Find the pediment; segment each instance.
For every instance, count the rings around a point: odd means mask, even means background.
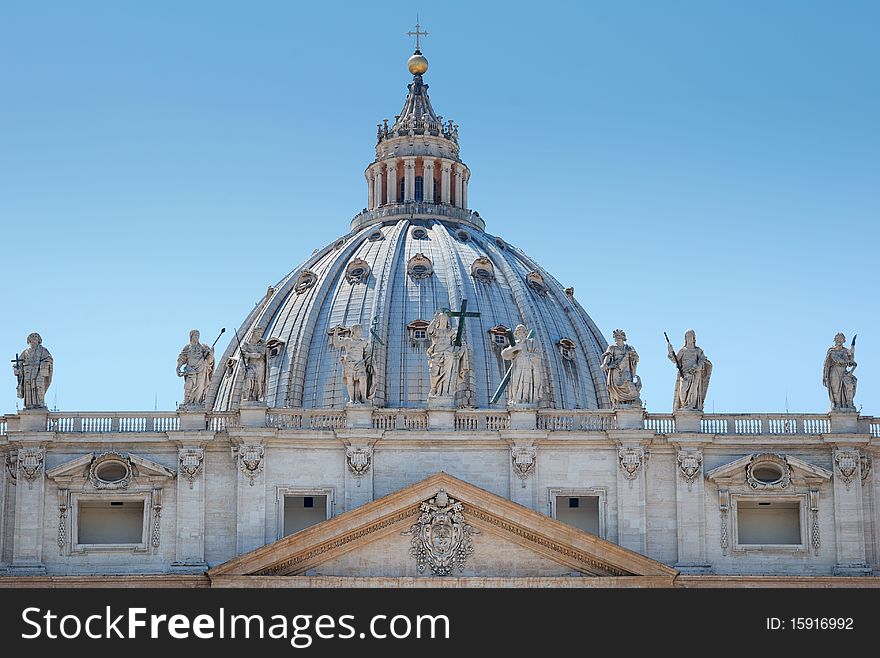
[[[80,480],[92,481],[96,487],[110,489],[127,488],[132,481],[151,483],[174,478],[176,473],[164,466],[146,458],[130,453],[110,451],[88,453],[47,470],[46,476],[60,485],[67,486]],[[116,473],[121,477],[105,480],[101,478],[101,465],[117,465]]]
[[[646,576],[671,582],[677,572],[668,566],[546,516],[442,472],[389,495],[233,559],[208,571],[210,576],[312,576],[418,578],[450,576],[471,577],[555,577],[576,575],[607,577]]]
[[[814,483],[818,484],[831,479],[833,475],[831,471],[797,457],[780,453],[766,453],[749,454],[713,469],[706,474],[707,479],[719,485],[746,484],[750,479],[750,469],[759,463],[765,462],[779,464],[783,471],[783,476],[787,479],[794,482]],[[760,482],[752,485],[759,488]]]

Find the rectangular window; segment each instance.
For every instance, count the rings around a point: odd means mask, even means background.
[[[591,534],[600,536],[600,496],[557,496],[555,508],[556,512],[556,518],[561,521]]]
[[[737,505],[737,545],[766,545],[797,546],[802,544],[801,517],[801,505],[799,501],[776,501],[738,500]]]
[[[145,504],[144,500],[104,501],[94,500],[81,500],[78,505],[78,515],[77,524],[78,532],[77,543],[92,545],[138,545],[143,543]]]
[[[327,495],[306,496],[284,495],[283,524],[283,537],[293,534],[327,519]]]

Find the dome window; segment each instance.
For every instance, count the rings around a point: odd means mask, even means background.
[[[577,347],[576,343],[570,339],[566,338],[562,338],[557,343],[557,347],[563,359],[570,361],[574,361]]]
[[[494,347],[498,349],[503,349],[509,345],[509,335],[508,337],[509,328],[503,325],[497,325],[488,331],[491,340]]]
[[[494,267],[491,261],[487,257],[483,256],[475,260],[471,267],[471,275],[479,281],[486,283],[492,282],[495,278]]]
[[[424,320],[418,319],[407,324],[407,331],[411,348],[416,348],[423,347],[428,342],[427,329],[429,323]]]
[[[269,339],[266,343],[269,353],[270,358],[274,358],[278,357],[281,353],[284,347],[285,343],[277,338],[274,337]]]
[[[464,242],[465,242],[469,241],[470,237],[470,236],[466,231],[462,230],[458,230],[456,233],[456,237],[459,241]]]
[[[298,294],[302,294],[309,289],[314,286],[317,281],[317,275],[309,270],[305,270],[300,274],[294,287],[294,291]]]
[[[502,250],[506,250],[507,249],[507,245],[504,240],[499,237],[495,237],[495,243],[498,248]]]
[[[547,289],[543,276],[537,271],[532,271],[527,274],[526,278],[528,286],[534,291],[540,294],[546,293]]]
[[[334,249],[338,250],[342,248],[345,244],[345,242],[346,242],[344,238],[339,238],[334,245]]]
[[[419,240],[423,240],[428,238],[428,233],[426,229],[421,227],[416,227],[412,229],[411,234],[412,239]]]
[[[368,263],[362,259],[355,259],[349,263],[346,269],[346,278],[348,282],[352,284],[363,283],[368,279],[370,272],[370,267]]]
[[[380,241],[384,239],[383,233],[379,230],[375,230],[369,234],[368,239],[371,243],[372,242]]]
[[[430,276],[433,272],[433,265],[430,259],[420,252],[408,260],[407,271],[410,277],[416,280],[424,279]]]
[[[339,339],[344,338],[350,335],[350,329],[340,325],[336,325],[328,330],[328,346],[331,350],[337,348]]]

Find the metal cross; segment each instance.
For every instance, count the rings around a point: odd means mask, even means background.
[[[454,346],[459,347],[463,344],[461,343],[465,317],[480,317],[480,313],[472,312],[467,312],[468,299],[462,299],[461,308],[459,311],[454,311],[447,309],[442,309],[443,313],[450,317],[454,317],[459,318],[458,326]]]
[[[407,36],[416,36],[416,50],[418,51],[420,48],[419,36],[428,36],[428,31],[420,31],[420,25],[418,21],[418,14],[417,16],[417,20],[415,32],[411,31],[407,32]]]
[[[491,404],[495,404],[501,396],[504,391],[509,384],[512,375],[513,365],[511,361],[511,365],[508,369],[490,401]],[[517,344],[512,332],[509,328],[507,333],[510,344],[512,346]],[[532,328],[529,332],[525,340],[533,339],[534,335],[534,331]]]

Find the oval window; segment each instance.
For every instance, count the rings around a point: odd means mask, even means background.
[[[769,463],[765,463],[763,464],[755,465],[752,469],[752,476],[754,479],[766,484],[770,484],[775,483],[781,480],[783,476],[783,471],[779,466]]]
[[[128,474],[128,470],[125,464],[115,461],[108,461],[98,467],[96,474],[98,478],[106,482],[113,483],[118,482],[125,479]]]
[[[412,238],[418,240],[427,239],[428,235],[427,231],[423,228],[414,228],[411,233]]]

